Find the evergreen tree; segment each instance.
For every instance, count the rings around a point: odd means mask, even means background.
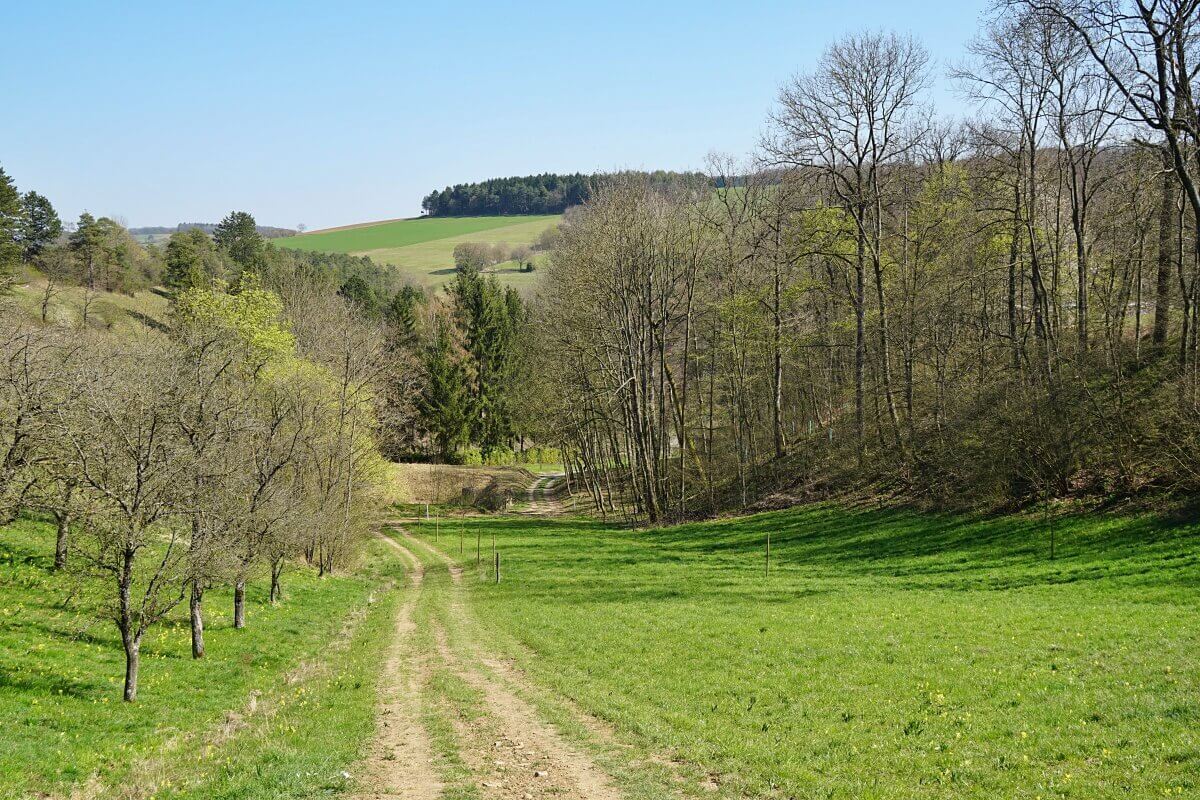
[[[419,288],[407,285],[394,294],[384,311],[385,319],[400,337],[410,337],[415,333],[417,325],[417,305],[425,301],[424,293]]]
[[[220,255],[210,237],[201,230],[194,228],[172,234],[166,246],[164,283],[169,287],[178,290],[185,290],[191,288],[210,288],[214,279],[220,277],[223,272]]]
[[[144,254],[124,229],[115,221],[107,217],[94,218],[89,212],[82,212],[75,230],[68,236],[68,246],[77,259],[83,284],[90,289],[103,289],[109,291],[124,291],[130,288],[131,271],[135,261]]]
[[[447,325],[442,324],[426,353],[425,362],[426,381],[417,406],[427,429],[434,435],[441,458],[451,462],[460,448],[467,443],[470,429],[471,405],[468,389],[468,375],[454,351],[454,345]]]
[[[227,215],[217,226],[212,236],[216,243],[242,271],[261,271],[264,260],[264,243],[262,237],[258,232],[254,217],[246,212],[235,211]]]
[[[494,276],[483,277],[473,272],[461,272],[449,289],[454,300],[458,325],[463,332],[466,348],[471,358],[472,370],[471,393],[473,402],[472,437],[478,442],[485,457],[503,448],[510,447],[515,434],[514,429],[512,403],[513,377],[516,352],[518,325],[524,313],[519,294],[511,288],[504,289]]]
[[[23,209],[20,195],[11,179],[0,166],[0,291],[6,292],[11,290],[22,253],[20,240]]]
[[[28,261],[33,260],[62,234],[63,228],[61,220],[49,200],[35,191],[29,191],[22,198],[22,217],[20,235],[24,258]]]
[[[378,302],[374,292],[365,280],[360,276],[355,274],[343,281],[337,293],[353,305],[366,316],[370,318],[375,318],[379,315]]]

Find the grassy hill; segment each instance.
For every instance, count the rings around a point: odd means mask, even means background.
[[[454,275],[453,250],[459,243],[468,242],[515,246],[532,244],[543,231],[557,223],[561,217],[554,215],[528,216],[430,218],[403,219],[335,228],[272,240],[276,246],[309,251],[344,253],[369,257],[379,263],[392,265],[406,278],[415,284],[427,287],[437,287],[448,281]],[[519,288],[530,288],[538,273],[520,273],[513,261],[493,268],[501,280]]]
[[[98,292],[89,297],[83,287],[64,285],[57,288],[48,306],[47,321],[76,326],[81,322],[84,305],[88,303],[88,326],[130,331],[164,328],[170,321],[170,299],[163,289],[148,289],[131,296],[117,293]],[[36,275],[29,275],[14,286],[11,296],[3,301],[30,323],[41,320],[41,307],[46,285],[46,279]]]
[[[622,763],[661,758],[693,767],[718,797],[1017,798],[1189,796],[1200,788],[1200,674],[1198,527],[1149,517],[1072,516],[1054,521],[1058,557],[1050,560],[1047,523],[1038,515],[983,519],[825,506],[648,531],[623,530],[584,520],[477,519],[467,524],[486,541],[494,534],[507,566],[499,586],[468,563],[472,604],[496,640],[537,682],[611,724],[631,749],[620,751]],[[771,571],[765,575],[765,542],[771,535]],[[456,538],[441,545],[456,557]]]

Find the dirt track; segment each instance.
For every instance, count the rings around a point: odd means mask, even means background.
[[[370,754],[357,771],[364,788],[359,798],[404,798],[408,800],[431,800],[442,796],[446,785],[422,715],[438,709],[450,719],[457,759],[470,771],[470,781],[483,797],[501,800],[532,800],[536,798],[585,798],[589,800],[619,800],[622,796],[609,776],[580,748],[573,745],[525,699],[537,693],[521,674],[478,645],[470,631],[471,623],[464,597],[462,570],[449,557],[392,524],[399,536],[382,535],[409,569],[408,594],[399,609],[381,687],[379,722]],[[481,699],[482,714],[438,705],[431,691],[431,682],[439,670],[447,671]],[[419,615],[430,630],[419,633],[414,615],[421,606],[429,612]]]

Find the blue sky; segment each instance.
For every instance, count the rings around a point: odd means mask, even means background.
[[[932,98],[941,112],[962,115],[962,106],[943,78],[945,64],[960,61],[986,2],[721,2],[506,3],[300,2],[11,2],[0,15],[0,90],[7,102],[0,128],[0,163],[22,188],[46,193],[67,219],[83,211],[120,216],[131,226],[217,220],[230,209],[249,210],[264,224],[319,227],[416,214],[423,194],[447,184],[506,175],[629,168],[697,169],[711,150],[743,155],[754,147],[779,85],[791,74],[810,69],[829,40],[867,27],[912,33],[935,57],[938,83]]]

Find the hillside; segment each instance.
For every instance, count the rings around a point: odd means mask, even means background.
[[[1197,527],[1148,516],[1007,516],[985,519],[884,510],[814,506],[708,523],[635,531],[578,519],[468,519],[462,546],[455,523],[442,522],[439,549],[464,567],[463,587],[435,586],[451,609],[468,603],[483,632],[474,635],[514,661],[548,705],[558,703],[563,720],[581,712],[593,731],[602,725],[621,765],[672,763],[678,778],[722,798],[1102,798],[1188,795],[1197,788],[1197,657]],[[492,536],[503,559],[503,582],[496,586],[488,571]],[[454,642],[465,625],[458,611],[441,615]],[[421,542],[433,544],[433,525],[419,524]],[[1048,557],[1051,528],[1057,539],[1056,558]],[[476,541],[489,551],[476,568]]]
[[[344,253],[368,257],[377,262],[395,267],[401,275],[415,284],[426,287],[437,287],[448,281],[454,274],[453,251],[458,244],[466,242],[512,246],[531,245],[542,232],[556,224],[561,217],[556,215],[515,216],[432,218],[414,218],[340,227],[272,240],[276,246],[307,251]],[[528,289],[536,279],[537,273],[520,273],[514,261],[496,265],[493,271],[507,284]]]
[[[47,307],[46,321],[77,326],[82,320],[84,306],[88,307],[88,326],[131,331],[163,328],[169,321],[170,301],[164,290],[152,289],[138,292],[132,296],[118,293],[96,292],[89,297],[83,286],[56,286]],[[35,322],[41,320],[41,307],[46,291],[46,280],[39,276],[31,276],[15,286],[9,300],[24,321]]]

